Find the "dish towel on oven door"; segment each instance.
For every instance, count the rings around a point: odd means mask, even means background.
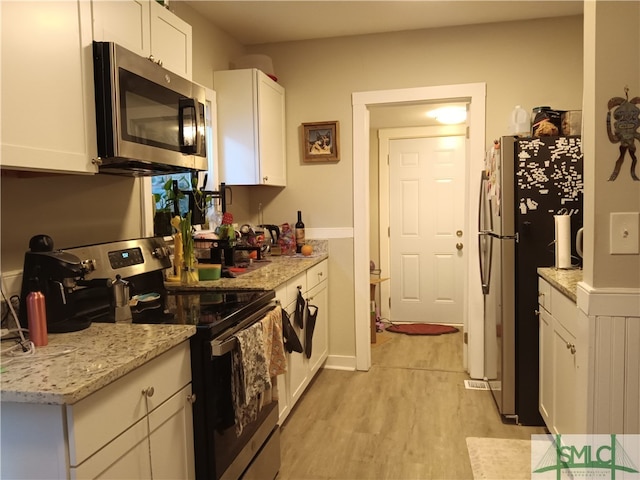
[[[232,353],[232,383],[236,430],[238,437],[242,432],[244,427],[256,419],[261,408],[277,397],[277,392],[273,391],[272,385],[277,385],[276,376],[286,372],[286,359],[282,334],[281,315],[280,306],[271,311],[259,322],[235,335],[238,341],[237,347]]]

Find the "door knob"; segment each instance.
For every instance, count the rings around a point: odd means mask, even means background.
[[[460,251],[461,250],[463,249],[463,244],[461,243],[457,243],[456,245],[456,249]]]

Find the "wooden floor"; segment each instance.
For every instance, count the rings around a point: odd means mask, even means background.
[[[283,425],[281,438],[282,464],[277,480],[328,479],[473,479],[464,438],[471,436],[520,439],[529,439],[532,433],[545,433],[543,428],[502,424],[490,392],[465,389],[464,380],[469,378],[463,370],[461,333],[436,336],[413,336],[384,332],[380,343],[372,348],[372,367],[369,372],[350,372],[331,370],[321,370],[312,384]]]

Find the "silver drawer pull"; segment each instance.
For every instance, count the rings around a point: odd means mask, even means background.
[[[154,387],[151,386],[147,388],[143,390],[142,389],[142,394],[147,397],[151,397],[153,396],[155,392]]]
[[[188,396],[187,394],[187,399],[188,403],[193,404],[196,402],[196,394],[189,394]]]
[[[576,350],[575,345],[568,342],[567,341],[566,348],[570,350],[571,354],[575,354],[576,352]]]

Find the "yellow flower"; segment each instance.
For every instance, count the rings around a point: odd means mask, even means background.
[[[177,215],[173,217],[170,222],[173,227],[177,230],[180,231],[180,227],[181,223],[182,220],[180,216]]]

